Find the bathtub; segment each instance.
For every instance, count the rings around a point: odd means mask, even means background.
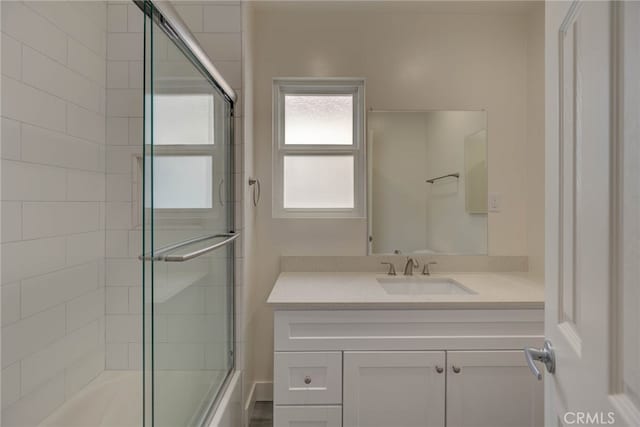
[[[42,427],[142,427],[142,371],[104,371],[76,395],[67,401],[39,425]]]
[[[104,371],[76,395],[67,401],[38,426],[43,427],[141,427],[143,402],[142,397],[142,371]],[[188,419],[193,410],[194,397],[203,394],[202,390],[193,389],[193,385],[200,383],[205,388],[210,380],[202,381],[202,373],[197,371],[160,371],[159,382],[166,389],[181,390],[185,392],[170,404],[156,407],[156,415],[161,421],[158,425],[173,426],[178,425],[180,420]],[[240,401],[241,372],[235,371],[222,395],[210,425],[214,427],[236,427],[240,425],[242,417]],[[167,397],[176,395],[172,394],[162,397],[162,391],[157,391],[159,402],[168,402]],[[223,376],[225,372],[219,371],[218,375]],[[186,391],[192,388],[192,395]],[[187,382],[192,387],[187,387]]]

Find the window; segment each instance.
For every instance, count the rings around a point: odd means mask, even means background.
[[[193,145],[214,144],[214,99],[212,94],[202,93],[167,93],[165,94],[155,94],[154,103],[155,145]]]
[[[213,157],[204,155],[174,155],[162,154],[154,156],[154,209],[211,209],[213,205]],[[147,188],[145,206],[151,206],[151,192],[149,187],[150,179],[150,172],[147,168]]]
[[[229,148],[221,144],[228,127],[225,121],[225,108],[221,101],[217,100],[208,87],[190,86],[183,83],[173,88],[166,88],[154,94],[153,135],[153,206],[156,219],[172,225],[179,221],[191,224],[206,218],[217,218],[223,205],[227,187],[224,181],[224,164]],[[139,155],[137,159],[138,175],[138,199],[146,208],[151,206],[151,169],[149,153],[145,160]],[[142,183],[146,184],[145,200],[142,200]],[[143,164],[147,161],[146,176],[142,179]]]
[[[182,89],[176,93],[157,93],[154,98],[154,209],[158,210],[213,209],[213,158],[215,151],[214,120],[214,101],[212,93],[187,93]],[[151,206],[151,192],[149,187],[146,192],[146,205]],[[145,182],[150,183],[149,175]]]
[[[276,79],[274,83],[274,170],[274,184],[273,213],[275,217],[312,217],[319,218],[364,217],[365,171],[364,146],[364,80],[314,80],[306,79],[284,80]]]

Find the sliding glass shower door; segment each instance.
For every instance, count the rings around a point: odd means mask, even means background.
[[[145,103],[144,107],[145,144],[141,167],[141,206],[144,241],[144,336],[145,427],[201,426],[210,414],[218,396],[234,367],[233,280],[234,254],[233,200],[232,117],[233,104],[150,2],[145,2]]]

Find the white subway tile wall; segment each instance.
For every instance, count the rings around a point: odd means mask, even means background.
[[[105,2],[26,2],[2,2],[2,241],[2,426],[36,425],[105,369],[104,259],[105,255],[105,128],[107,11]]]
[[[37,425],[105,369],[141,369],[142,353],[141,309],[141,269],[137,257],[141,250],[140,217],[137,192],[138,168],[136,163],[142,147],[143,15],[131,2],[10,2],[2,2],[2,280],[2,426]],[[214,291],[195,286],[166,306],[167,314],[156,326],[157,338],[165,343],[160,362],[164,368],[212,367],[225,358],[213,343],[197,343],[198,333],[223,297]],[[240,95],[242,81],[242,51],[241,8],[239,2],[212,4],[204,1],[175,6],[226,79]],[[193,317],[179,316],[181,305],[195,301],[203,301],[202,311]],[[244,186],[242,158],[235,161],[237,186]],[[237,219],[242,219],[242,191],[236,191]],[[236,110],[236,129],[242,129],[242,113],[239,100]],[[245,337],[238,321],[236,337],[239,350]],[[241,132],[236,133],[237,154],[243,155]],[[242,244],[237,243],[238,269],[242,269]],[[241,296],[242,274],[236,274],[236,292]],[[192,338],[179,335],[185,327],[193,331]],[[237,354],[238,366],[242,367],[243,354]],[[242,222],[237,220],[238,231],[243,232]]]

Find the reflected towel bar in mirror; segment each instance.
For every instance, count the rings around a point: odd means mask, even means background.
[[[454,177],[458,179],[460,175],[459,173],[451,173],[453,174],[449,174],[433,178],[425,181],[428,183],[429,183],[433,184],[435,181],[443,179],[449,177]]]

